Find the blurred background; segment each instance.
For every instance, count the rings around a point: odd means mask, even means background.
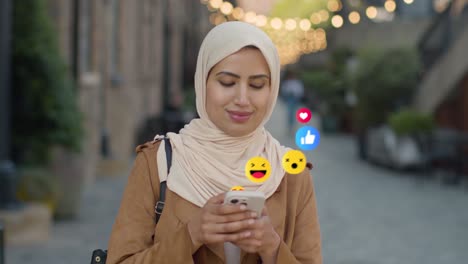
[[[135,154],[134,147],[152,139],[154,135],[177,130],[197,116],[193,84],[198,49],[205,35],[213,26],[227,21],[240,20],[256,25],[271,37],[278,49],[283,69],[283,80],[294,79],[302,84],[303,89],[293,98],[283,82],[277,105],[267,128],[284,145],[296,147],[291,131],[300,127],[298,121],[287,129],[289,108],[302,106],[312,110],[311,124],[321,132],[320,147],[306,154],[312,164],[322,234],[324,263],[341,264],[434,263],[465,263],[468,257],[468,63],[465,52],[468,45],[468,1],[464,0],[200,0],[98,0],[0,0],[0,264],[35,263],[89,263],[93,249],[105,248]]]

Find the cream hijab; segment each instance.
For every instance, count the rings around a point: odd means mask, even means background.
[[[158,170],[161,182],[167,179],[167,184],[169,189],[197,206],[202,207],[208,199],[220,193],[229,191],[232,186],[241,185],[247,190],[262,191],[266,197],[270,197],[278,187],[285,173],[281,165],[282,156],[288,149],[280,145],[264,127],[271,115],[277,99],[279,89],[280,65],[279,58],[275,46],[267,35],[255,26],[242,22],[227,22],[213,28],[206,36],[201,46],[198,57],[195,78],[196,106],[200,118],[193,120],[178,133],[168,133],[173,150],[173,158],[169,176],[167,172],[164,147],[160,147],[158,151]],[[210,69],[223,59],[245,47],[251,45],[257,47],[263,54],[269,66],[271,78],[271,90],[268,109],[262,123],[250,134],[240,137],[233,137],[226,134],[215,126],[209,118],[206,109],[206,82]],[[254,156],[260,156],[269,160],[272,170],[270,178],[262,184],[257,184],[248,180],[244,173],[244,168],[247,161]]]

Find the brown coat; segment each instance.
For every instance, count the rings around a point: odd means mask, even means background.
[[[160,142],[151,142],[137,147],[137,157],[126,187],[121,204],[112,232],[109,243],[107,264],[119,263],[123,264],[138,263],[144,264],[183,263],[207,263],[211,264],[224,263],[224,248],[222,243],[216,244],[204,245],[195,251],[188,232],[187,223],[190,219],[200,208],[182,198],[168,189],[166,193],[166,201],[163,213],[157,226],[155,220],[154,206],[159,197],[159,182],[156,159],[156,155]],[[278,254],[277,263],[298,263],[317,264],[322,263],[320,233],[313,184],[308,169],[301,174],[295,175],[286,175],[277,190],[266,202],[271,221],[275,229],[282,239]],[[261,262],[258,254],[252,254],[241,252],[241,264],[252,264]]]

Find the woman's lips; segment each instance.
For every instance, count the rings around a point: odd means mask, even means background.
[[[245,122],[251,117],[252,113],[252,112],[234,111],[227,111],[227,112],[232,120],[236,122]]]

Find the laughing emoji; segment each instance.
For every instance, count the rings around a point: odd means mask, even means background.
[[[305,155],[300,151],[296,150],[291,150],[287,152],[286,153],[282,159],[282,164],[285,171],[290,174],[298,174],[302,172],[305,168],[307,163]]]
[[[244,188],[241,186],[235,186],[230,189],[232,191],[244,191]]]
[[[255,183],[262,183],[268,179],[271,173],[271,166],[268,160],[264,158],[260,157],[254,157],[247,161],[245,168],[245,174],[247,178],[251,181]]]

